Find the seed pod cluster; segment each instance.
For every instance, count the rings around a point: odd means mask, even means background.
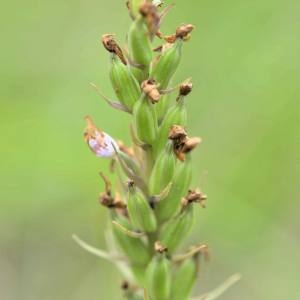
[[[189,252],[182,254],[176,253],[191,229],[194,221],[194,210],[205,205],[206,196],[198,189],[191,190],[192,172],[192,151],[202,141],[197,137],[191,137],[186,133],[187,121],[186,98],[192,90],[192,83],[188,80],[175,87],[170,84],[182,58],[184,43],[189,39],[194,26],[190,24],[181,24],[171,36],[164,35],[161,31],[160,26],[170,7],[162,8],[164,1],[138,0],[128,0],[127,5],[132,22],[127,35],[127,45],[121,47],[117,42],[114,34],[103,34],[102,39],[103,46],[110,54],[110,66],[109,75],[111,84],[115,92],[118,102],[107,100],[111,106],[130,114],[132,144],[128,147],[96,127],[90,116],[86,118],[87,125],[84,134],[84,140],[95,155],[111,159],[111,171],[117,175],[118,184],[112,184],[104,174],[100,174],[106,187],[99,197],[99,203],[110,211],[113,235],[120,252],[122,267],[130,275],[122,286],[124,297],[129,300],[144,299],[143,292],[148,300],[187,300],[197,276],[197,253]],[[154,49],[154,39],[157,39],[162,45]],[[116,259],[117,266],[121,262]]]

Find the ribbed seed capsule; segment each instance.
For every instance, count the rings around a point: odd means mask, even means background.
[[[169,300],[171,288],[171,272],[170,261],[166,258],[165,253],[155,255],[149,264],[146,271],[146,288],[151,300]]]
[[[178,211],[180,206],[180,202],[183,196],[187,194],[191,182],[192,174],[192,167],[190,155],[187,156],[184,162],[178,161],[176,166],[176,170],[172,181],[172,185],[168,194],[166,198],[157,204],[155,209],[157,217],[159,221],[163,221],[168,219]]]
[[[184,300],[189,299],[189,296],[196,279],[197,273],[197,260],[193,257],[187,259],[180,264],[181,265],[177,267],[172,280],[172,286],[171,299],[174,300]]]
[[[135,103],[137,102],[141,95],[141,90],[137,81],[131,72],[128,66],[122,63],[118,56],[113,54],[112,57],[112,66],[110,72],[110,77],[113,88],[120,102],[125,106],[132,112]]]
[[[135,104],[133,111],[134,126],[138,139],[147,144],[152,145],[157,136],[158,127],[156,115],[153,105],[148,99],[145,95]]]
[[[144,19],[140,16],[134,21],[133,21],[129,30],[128,37],[129,48],[132,58],[135,63],[139,64],[142,69],[148,74],[149,66],[152,59],[152,48],[150,40],[150,36],[147,25],[145,23]],[[144,77],[147,78],[147,76]]]
[[[147,200],[139,190],[135,188],[133,184],[129,183],[129,194],[127,203],[127,207],[128,213],[134,227],[143,231],[148,232],[152,232],[156,230],[157,224],[155,215],[153,210]]]
[[[155,146],[155,152],[157,153],[161,152],[165,144],[165,142],[168,138],[168,134],[171,127],[171,126],[175,124],[184,127],[186,127],[187,123],[187,115],[184,97],[180,98],[178,102],[170,108],[165,116],[161,125],[159,128],[157,141],[154,146]]]
[[[149,187],[150,195],[157,195],[171,182],[174,175],[174,171],[176,159],[173,150],[173,146],[170,141],[165,145],[165,149],[161,152],[156,161],[152,170],[149,181]]]
[[[163,228],[160,233],[160,239],[163,244],[167,247],[170,253],[173,253],[180,244],[188,234],[193,224],[194,218],[193,209],[193,205],[190,203],[182,209],[180,213],[170,220]]]
[[[170,46],[164,50],[163,51],[159,57],[157,62],[155,62],[152,68],[151,72],[150,77],[154,79],[160,84],[160,88],[163,89],[167,88],[170,81],[176,71],[181,59],[181,50],[183,41],[181,39],[177,39],[174,44],[166,44]]]
[[[113,227],[113,231],[115,238],[119,245],[130,261],[133,265],[144,266],[150,261],[151,257],[148,249],[145,244],[141,239],[137,238],[131,237],[127,235],[117,227]],[[113,218],[117,223],[130,230],[134,230],[128,219],[124,217],[115,215]]]

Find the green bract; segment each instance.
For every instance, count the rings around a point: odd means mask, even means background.
[[[127,235],[117,227],[113,228],[114,235],[119,245],[128,258],[130,262],[134,265],[140,266],[144,266],[148,263],[151,258],[149,249],[147,248],[145,243],[139,238],[131,237]],[[134,229],[127,218],[119,216],[117,217],[115,216],[114,220],[119,224],[126,228],[130,230]]]

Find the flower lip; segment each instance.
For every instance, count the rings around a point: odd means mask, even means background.
[[[98,129],[95,125],[91,117],[87,116],[85,119],[87,123],[87,126],[84,133],[84,137],[88,145],[91,150],[96,156],[106,158],[110,158],[114,156],[115,154],[115,149],[119,150],[119,148],[116,142],[111,136],[104,132]]]

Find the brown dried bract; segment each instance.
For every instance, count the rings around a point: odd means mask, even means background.
[[[190,39],[191,33],[194,28],[195,27],[191,24],[184,24],[176,28],[175,34],[164,36],[165,41],[172,44],[173,42],[174,44],[177,39],[183,39],[181,40],[186,41]]]
[[[102,42],[105,49],[111,53],[113,53],[118,56],[124,65],[127,65],[127,62],[123,54],[123,52],[122,50],[117,43],[114,38],[115,35],[113,34],[104,34],[102,37]]]
[[[119,150],[125,153],[129,156],[131,157],[135,157],[135,155],[133,147],[129,147],[124,144],[123,141],[118,141]]]
[[[187,196],[182,199],[182,206],[184,207],[186,206],[190,203],[199,203],[204,209],[205,205],[205,200],[207,199],[207,195],[206,195],[202,192],[199,190],[189,190]]]
[[[168,251],[168,248],[166,246],[162,245],[160,241],[156,241],[154,245],[154,247],[155,251],[159,253],[163,253]]]
[[[144,17],[145,20],[151,36],[157,35],[160,37],[161,35],[159,31],[161,19],[160,15],[156,6],[150,1],[145,0],[140,6],[139,10],[140,14]]]
[[[179,95],[182,96],[186,96],[192,91],[193,85],[191,82],[185,82],[181,84],[179,88]]]
[[[196,148],[198,144],[202,142],[201,138],[197,137],[193,137],[191,138],[187,138],[184,143],[181,149],[181,152],[185,153],[189,153],[191,151],[195,148]]]
[[[149,79],[144,81],[143,81],[141,85],[142,91],[148,96],[150,100],[153,104],[158,102],[159,101],[161,96],[159,90],[158,91],[158,86],[155,80]]]
[[[184,24],[180,26],[176,29],[176,34],[175,32],[176,38],[180,38],[181,39],[186,40],[190,38],[190,34],[194,28],[195,27],[191,24]]]
[[[182,139],[187,137],[187,133],[185,129],[181,126],[177,125],[172,125],[170,129],[168,137],[170,140],[174,140],[177,141],[182,140]]]
[[[85,118],[84,118],[87,124],[87,125],[84,131],[84,138],[86,142],[89,142],[90,139],[95,139],[100,145],[104,147],[105,145],[105,140],[104,142],[105,135],[101,130],[96,127],[91,117],[89,116],[85,116]]]
[[[134,181],[132,180],[128,180],[127,183],[128,188],[133,188],[135,185]]]
[[[107,177],[101,172],[100,171],[100,175],[103,180],[105,184],[105,191],[100,194],[99,198],[99,202],[104,206],[108,208],[119,210],[122,214],[126,215],[126,204],[123,202],[118,194],[117,193],[115,197],[112,196],[111,185],[111,183]]]

